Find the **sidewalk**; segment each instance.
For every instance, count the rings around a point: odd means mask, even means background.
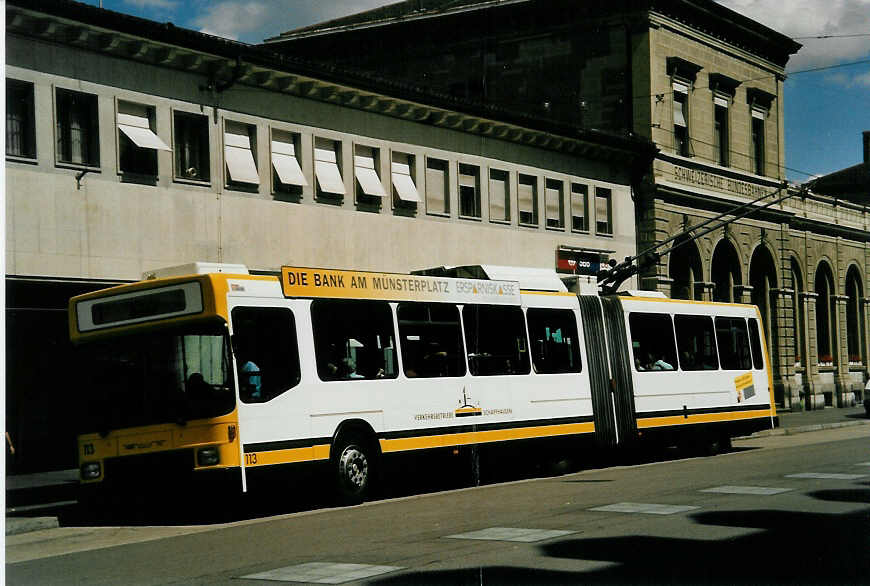
[[[22,533],[59,526],[57,516],[40,516],[40,512],[50,513],[59,507],[76,505],[78,469],[33,474],[10,476],[6,477],[6,535]],[[831,408],[807,412],[779,412],[779,426],[775,429],[758,432],[754,436],[785,435],[816,431],[848,426],[870,424],[863,407]]]

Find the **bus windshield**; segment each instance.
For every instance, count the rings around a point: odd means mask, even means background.
[[[172,422],[184,425],[188,420],[214,417],[232,412],[235,404],[235,393],[231,375],[228,333],[223,322],[204,325],[189,325],[179,328],[137,333],[83,345],[80,349],[80,364],[82,373],[86,428],[82,432],[107,432],[115,429]]]

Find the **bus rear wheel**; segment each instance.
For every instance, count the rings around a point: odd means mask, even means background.
[[[334,465],[336,474],[338,498],[344,504],[359,504],[370,496],[374,479],[375,460],[373,452],[366,442],[355,436],[340,438],[336,445]]]

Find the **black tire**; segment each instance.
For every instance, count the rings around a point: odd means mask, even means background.
[[[335,474],[337,496],[340,504],[359,504],[371,497],[375,483],[376,461],[376,454],[370,443],[364,441],[356,435],[339,436],[334,446],[333,467]]]

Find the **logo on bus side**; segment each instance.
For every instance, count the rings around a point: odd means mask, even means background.
[[[512,415],[512,408],[504,408],[482,409],[479,402],[475,402],[468,394],[465,387],[462,388],[462,397],[457,401],[458,407],[452,411],[435,412],[415,414],[413,418],[416,421],[438,420],[459,418],[462,417],[487,416],[496,415]]]
[[[752,373],[746,373],[735,378],[735,386],[737,397],[737,402],[741,402],[744,400],[749,399],[755,396],[755,392]]]

